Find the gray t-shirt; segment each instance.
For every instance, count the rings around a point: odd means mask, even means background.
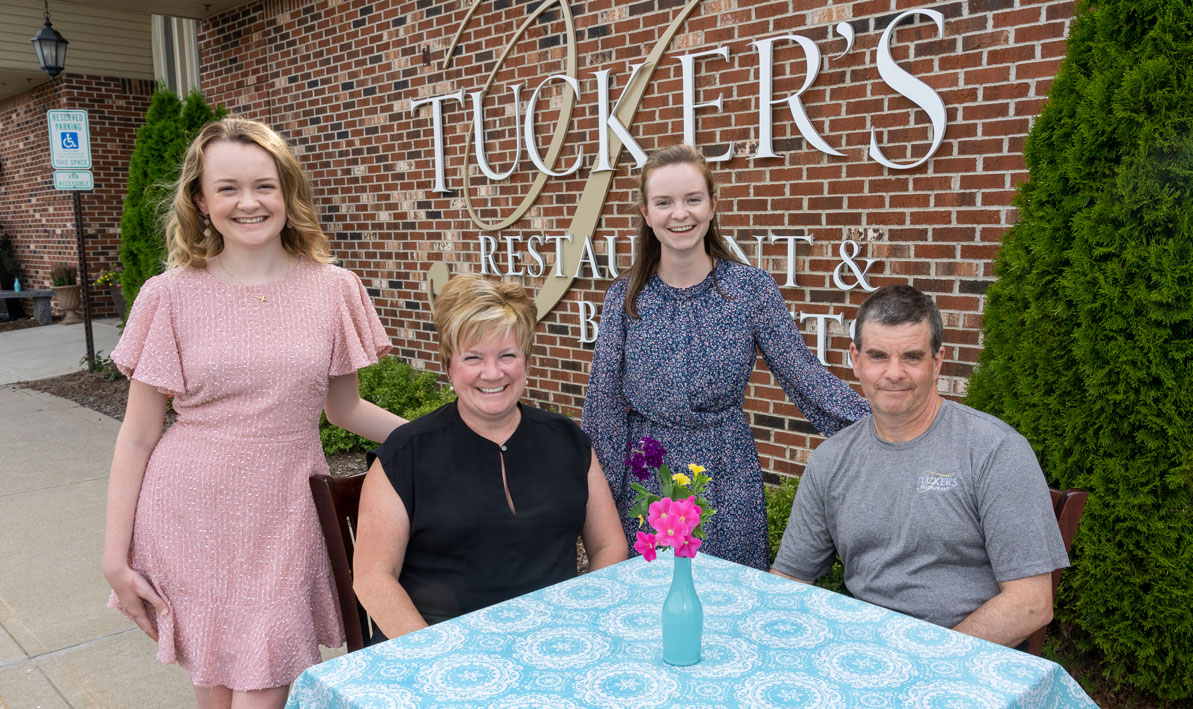
[[[1027,440],[1002,420],[946,399],[929,429],[912,441],[888,442],[879,438],[868,415],[822,443],[812,454],[803,474],[774,569],[809,582],[829,571],[835,549],[843,561],[846,586],[854,597],[946,627],[953,627],[1001,590],[998,583],[1032,576],[1069,566],[1045,479]]]

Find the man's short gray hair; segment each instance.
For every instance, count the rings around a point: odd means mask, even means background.
[[[914,287],[907,285],[894,285],[883,287],[869,296],[860,306],[855,319],[853,342],[858,350],[862,350],[862,334],[864,322],[871,320],[880,324],[889,326],[927,321],[930,328],[930,346],[933,355],[939,351],[942,344],[943,334],[942,318],[939,310],[931,298]]]

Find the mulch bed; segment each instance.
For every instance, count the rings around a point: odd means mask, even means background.
[[[83,371],[51,378],[16,385],[70,400],[84,407],[122,421],[128,394],[129,381],[122,376],[109,380],[102,376]],[[340,477],[366,470],[364,453],[345,453],[327,456],[329,468],[333,476]],[[167,411],[167,417],[163,430],[173,422],[174,416],[172,411]]]
[[[14,320],[0,321],[0,333],[9,331],[16,330],[39,326],[35,319],[28,318]]]
[[[17,386],[42,392],[70,400],[84,407],[109,416],[122,421],[130,382],[122,376],[109,380],[103,376],[85,371],[81,371],[57,377],[19,384]],[[366,471],[365,453],[343,453],[326,456],[331,475],[338,478]],[[587,554],[582,542],[577,540],[577,564],[580,574],[588,570]],[[169,427],[175,416],[169,409],[163,430]]]

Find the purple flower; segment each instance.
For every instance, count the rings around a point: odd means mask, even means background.
[[[640,441],[642,452],[645,457],[646,463],[649,467],[658,468],[663,465],[663,461],[666,451],[662,445],[656,440],[651,437],[647,436]]]
[[[646,460],[643,453],[635,451],[626,461],[634,475],[641,481],[645,481],[649,478],[650,474],[646,467]]]

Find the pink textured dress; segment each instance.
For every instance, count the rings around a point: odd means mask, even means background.
[[[389,340],[358,277],[350,271],[302,258],[282,281],[253,288],[221,282],[203,270],[174,269],[144,283],[112,358],[126,375],[173,395],[177,419],[155,447],[145,471],[134,520],[130,565],[148,578],[172,612],[155,620],[159,634],[158,660],[180,663],[197,686],[223,685],[239,691],[288,685],[306,668],[320,661],[317,644],[336,647],[344,640],[328,561],[307,478],[328,471],[317,433],[330,377],[347,374],[374,362],[390,349]]]

